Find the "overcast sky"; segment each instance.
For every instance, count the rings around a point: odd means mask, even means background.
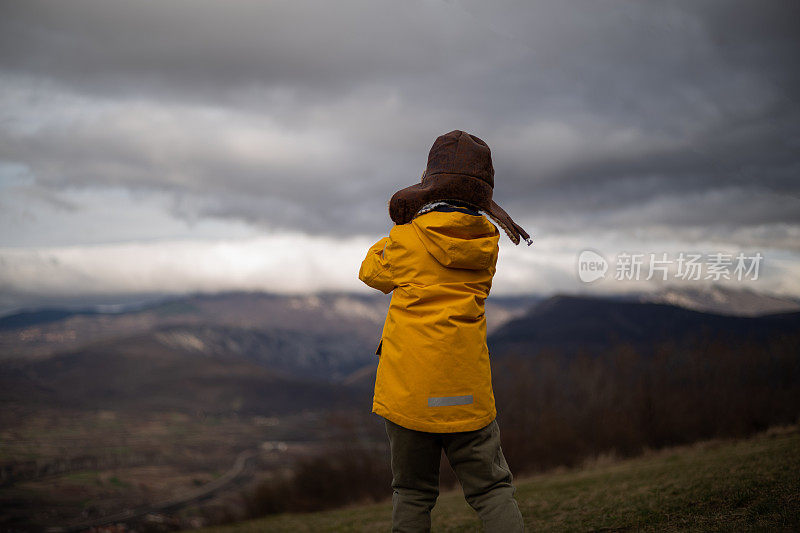
[[[800,4],[796,1],[620,1],[324,1],[78,0],[62,1],[4,0],[0,6],[0,310],[55,301],[113,301],[129,294],[229,289],[302,290],[361,290],[356,271],[367,247],[390,230],[386,204],[393,191],[419,180],[431,143],[441,133],[460,128],[483,138],[492,149],[496,172],[495,199],[535,237],[534,247],[516,248],[504,239],[495,290],[501,293],[595,290],[578,282],[574,266],[579,252],[589,247],[612,259],[619,251],[764,253],[762,276],[746,288],[800,296],[800,77]],[[603,291],[629,290],[632,284],[600,282]]]

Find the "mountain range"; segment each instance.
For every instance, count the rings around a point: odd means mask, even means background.
[[[763,343],[772,338],[800,332],[800,311],[759,316],[737,316],[703,312],[668,304],[610,300],[603,298],[568,296],[558,295],[543,301],[523,316],[509,321],[491,335],[488,342],[494,356],[522,355],[527,356],[546,350],[567,355],[581,352],[597,356],[614,346],[627,345],[644,352],[667,345],[680,349],[714,341]]]
[[[0,404],[28,409],[43,405],[83,409],[156,409],[195,412],[243,412],[270,415],[326,407],[362,405],[368,399],[377,361],[374,355],[389,299],[382,295],[329,294],[290,296],[259,293],[227,293],[176,298],[112,313],[89,309],[44,309],[24,311],[0,318]],[[566,354],[581,351],[601,355],[608,347],[622,342],[645,348],[668,342],[683,347],[713,337],[754,341],[800,331],[800,313],[794,312],[752,317],[753,309],[792,309],[792,301],[754,294],[684,294],[679,301],[685,305],[699,307],[713,301],[720,306],[724,296],[738,304],[726,314],[704,312],[670,304],[647,301],[640,294],[606,298],[578,296],[491,298],[486,303],[490,353],[497,358],[515,354],[530,357],[545,349]],[[676,300],[674,291],[666,297]]]
[[[25,409],[48,406],[82,409],[155,409],[215,413],[242,412],[268,415],[339,406],[351,406],[368,394],[353,377],[371,366],[388,305],[388,298],[383,295],[326,294],[289,296],[239,292],[176,298],[136,308],[109,313],[91,309],[41,309],[24,311],[0,318],[0,403]],[[539,299],[534,297],[497,298],[486,306],[493,328],[522,313]]]

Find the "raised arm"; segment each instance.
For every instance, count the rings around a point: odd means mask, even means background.
[[[359,279],[367,285],[380,291],[387,294],[393,291],[396,285],[392,276],[391,253],[391,246],[392,242],[390,237],[384,237],[372,246],[369,250],[366,257],[363,261],[359,273]]]

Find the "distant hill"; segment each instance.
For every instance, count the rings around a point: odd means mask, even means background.
[[[0,335],[0,402],[23,402],[95,408],[106,406],[159,408],[276,411],[329,406],[354,394],[362,399],[372,388],[377,360],[373,354],[387,310],[388,298],[382,295],[327,294],[307,296],[288,296],[259,293],[226,293],[179,298],[132,310],[117,312],[41,310],[5,317]],[[800,313],[747,317],[707,313],[660,303],[644,303],[617,298],[557,296],[545,300],[527,296],[514,298],[492,297],[487,301],[487,318],[491,326],[488,342],[493,359],[516,353],[527,356],[544,349],[567,355],[583,351],[598,355],[613,345],[626,344],[647,350],[664,343],[690,347],[714,338],[757,341],[800,330]]]
[[[4,357],[43,357],[68,350],[73,350],[97,341],[128,337],[167,327],[199,327],[294,331],[299,334],[308,333],[334,335],[341,334],[373,344],[379,335],[378,329],[386,311],[386,303],[382,299],[356,295],[332,294],[313,296],[287,296],[264,293],[223,293],[212,295],[195,295],[160,302],[141,308],[121,312],[107,313],[85,310],[35,310],[7,316],[0,319],[0,354]]]
[[[66,319],[72,316],[81,315],[95,315],[101,313],[94,310],[73,310],[58,308],[45,308],[32,311],[23,311],[0,317],[0,331],[10,330],[42,325]]]
[[[0,404],[36,405],[94,409],[174,409],[184,411],[284,413],[305,409],[323,409],[358,399],[366,406],[372,383],[369,368],[375,361],[375,350],[388,307],[386,295],[325,294],[296,296],[238,292],[178,298],[138,308],[105,313],[95,310],[42,309],[13,314],[0,319]],[[498,298],[486,305],[494,328],[524,313],[537,299],[533,297]],[[362,374],[360,383],[351,376]]]
[[[187,335],[194,335],[218,349],[224,344],[250,355],[278,348],[289,350],[295,345],[301,358],[309,359],[308,351],[312,348],[325,351],[328,361],[338,354],[345,360],[361,357],[363,362],[373,355],[388,308],[389,297],[378,293],[366,294],[329,293],[313,295],[280,295],[256,292],[232,292],[210,295],[195,295],[171,299],[136,308],[108,313],[95,310],[51,309],[31,310],[0,317],[0,360],[19,357],[39,358],[78,348],[94,342],[128,337],[170,327],[185,328]],[[541,298],[533,296],[517,297],[491,297],[486,303],[488,328],[492,331],[509,320],[523,314]],[[226,333],[233,335],[229,343],[223,339]],[[315,371],[327,371],[327,367],[317,367]],[[261,351],[256,344],[263,344]]]
[[[151,334],[163,345],[207,356],[228,357],[240,357],[278,374],[328,381],[337,381],[361,367],[374,357],[371,339],[359,338],[346,329],[341,332],[314,331],[312,327],[307,331],[278,328],[250,328],[206,325],[169,327],[156,330]]]
[[[32,408],[39,406],[73,409],[99,409],[147,411],[152,410],[175,410],[190,413],[245,413],[269,415],[285,414],[308,409],[320,409],[355,405],[354,395],[347,388],[319,379],[304,379],[275,372],[239,354],[198,350],[190,337],[184,337],[185,343],[175,342],[174,332],[167,331],[96,343],[78,350],[39,360],[20,360],[0,365],[0,403],[6,407],[17,406]]]
[[[800,332],[800,312],[753,317],[730,316],[695,311],[672,305],[614,300],[610,299],[559,295],[544,300],[523,316],[508,322],[491,335],[488,341],[491,353],[496,357],[513,353],[529,355],[545,349],[560,353],[574,353],[581,350],[594,354],[615,345],[628,344],[645,350],[667,342],[674,343],[677,347],[690,345],[716,338],[759,341],[778,334]]]
[[[800,311],[800,301],[796,298],[760,293],[747,289],[734,289],[722,286],[714,286],[701,288],[683,287],[668,287],[657,291],[635,295],[637,301],[645,303],[663,303],[694,310],[724,315],[743,316],[759,316],[768,314],[787,313]]]

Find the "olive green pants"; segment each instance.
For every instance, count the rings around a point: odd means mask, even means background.
[[[508,533],[524,530],[522,517],[514,497],[515,489],[512,484],[512,475],[502,452],[498,425],[496,420],[480,430],[454,433],[429,433],[407,429],[386,419],[386,431],[390,440],[393,496],[393,532],[404,533],[429,531],[431,526],[430,512],[434,506],[439,493],[439,471],[442,449],[461,484],[466,500],[482,519],[485,531],[491,533],[497,532]]]

